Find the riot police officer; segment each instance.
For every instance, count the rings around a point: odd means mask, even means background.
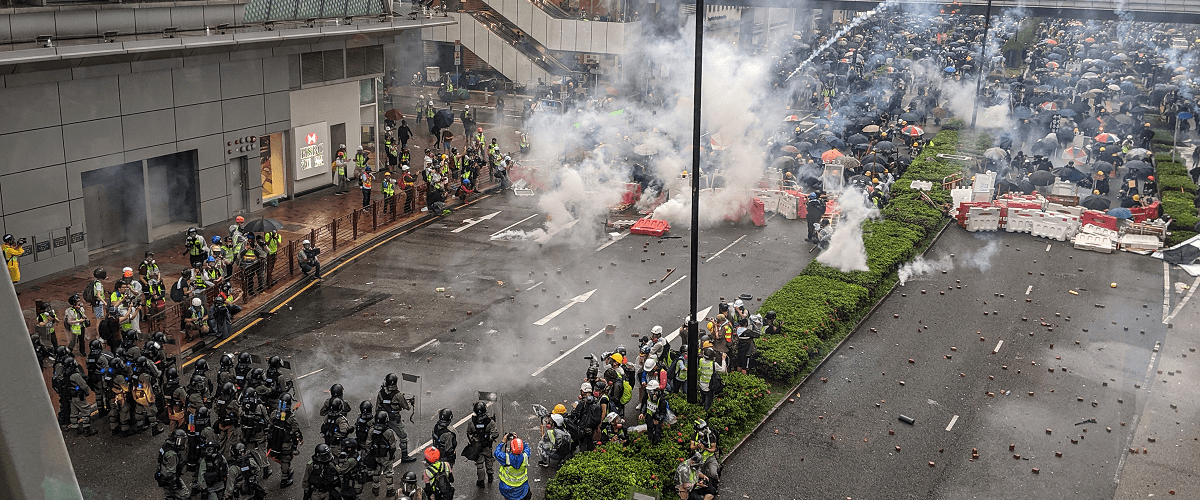
[[[248,386],[244,391],[241,404],[242,412],[240,421],[242,429],[242,441],[246,446],[246,450],[251,454],[262,471],[264,480],[271,476],[271,470],[263,455],[262,449],[266,439],[267,421],[269,415],[264,407],[259,401],[256,391]]]
[[[186,500],[190,497],[188,488],[182,477],[186,463],[182,455],[185,451],[187,438],[186,432],[181,429],[176,429],[164,443],[159,452],[158,467],[155,477],[159,487],[163,489],[165,500]]]
[[[261,500],[266,496],[266,491],[258,482],[259,471],[263,465],[252,454],[247,452],[246,444],[238,443],[233,446],[232,456],[229,461],[231,480],[229,481],[230,491],[227,497],[232,500],[248,499]]]
[[[492,453],[492,448],[498,436],[494,420],[487,412],[487,404],[478,400],[474,405],[471,420],[471,429],[468,433],[468,447],[475,455],[474,461],[477,468],[477,487],[485,488],[484,480],[485,468],[486,472],[487,483],[492,483],[494,479],[494,466],[495,458]],[[464,451],[464,456],[470,458]]]
[[[452,423],[453,413],[449,408],[444,408],[439,411],[439,419],[434,428],[432,434],[433,446],[437,448],[440,453],[440,460],[453,466],[456,459],[457,435],[450,427]]]
[[[333,463],[333,456],[329,444],[322,443],[317,445],[313,455],[307,465],[302,482],[304,490],[304,499],[309,500],[335,500],[340,481],[340,477]]]
[[[280,463],[281,473],[280,488],[284,488],[293,484],[293,472],[291,468],[292,459],[298,452],[299,445],[303,443],[303,436],[300,427],[293,414],[293,400],[291,394],[283,392],[270,418],[270,429],[268,435],[268,453],[271,458]]]
[[[379,410],[388,412],[391,428],[399,439],[398,450],[401,456],[402,463],[409,463],[417,460],[413,457],[409,457],[408,450],[408,438],[404,428],[401,412],[413,410],[407,395],[399,391],[397,374],[390,373],[385,376],[384,381],[377,396],[376,406]]]
[[[326,419],[321,428],[321,432],[327,445],[339,445],[342,441],[352,429],[348,421],[345,416],[346,404],[339,398],[334,398],[328,401],[329,405],[329,409],[326,413]]]
[[[330,397],[323,404],[320,410],[320,416],[327,416],[330,410],[332,402],[336,399],[342,403],[342,414],[352,411],[348,404],[342,399],[344,390],[342,384],[333,384],[330,389]]]
[[[365,400],[360,403],[360,414],[354,424],[355,430],[355,437],[359,443],[367,443],[371,428],[374,424],[375,414],[373,404],[369,401]]]
[[[393,463],[399,439],[391,427],[389,414],[381,409],[376,415],[368,440],[365,444],[364,465],[371,470],[373,481],[373,494],[378,496],[380,488],[380,477],[384,477],[387,487],[387,496],[393,496],[396,490],[393,481]]]
[[[195,491],[200,494],[201,500],[224,500],[231,479],[227,460],[220,452],[220,445],[215,442],[209,442],[204,445],[204,455],[199,464]]]

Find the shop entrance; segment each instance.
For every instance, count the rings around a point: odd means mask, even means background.
[[[84,203],[87,245],[90,252],[126,242],[146,242],[148,238],[145,213],[144,179],[142,165],[139,161],[82,172],[81,177]]]

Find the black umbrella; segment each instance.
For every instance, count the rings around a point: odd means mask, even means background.
[[[908,112],[901,115],[899,119],[909,122],[916,122],[920,120],[920,116],[913,112]]]
[[[1111,202],[1108,198],[1098,195],[1093,194],[1086,197],[1079,205],[1092,210],[1105,211],[1109,209]]]
[[[1013,113],[1015,117],[1023,119],[1032,117],[1032,111],[1028,107],[1022,106],[1015,109]]]
[[[1073,183],[1085,178],[1087,176],[1072,166],[1065,166],[1053,170],[1052,174],[1062,179]]]
[[[867,177],[862,175],[854,175],[847,180],[851,183],[858,184],[864,186],[871,184],[871,180]]]
[[[1044,170],[1039,170],[1030,175],[1028,179],[1034,186],[1043,186],[1053,184],[1055,181],[1056,176],[1051,172]]]
[[[827,142],[831,148],[836,149],[845,149],[847,145],[846,142],[839,138],[834,138],[827,140]]]
[[[888,141],[880,141],[874,145],[874,149],[880,151],[888,152],[896,150],[895,146],[892,142]]]
[[[436,128],[449,128],[454,121],[453,112],[449,109],[441,109],[435,114],[433,122]]]
[[[270,218],[261,218],[250,221],[244,225],[242,230],[243,232],[258,233],[263,233],[277,231],[283,228],[283,224],[278,220]]]
[[[863,166],[863,172],[870,172],[878,174],[881,174],[888,170],[887,166],[883,164],[877,163],[870,163]]]
[[[1020,188],[1018,184],[1012,181],[1005,179],[1001,179],[997,184],[997,193],[1002,194],[1012,192],[1020,191]]]
[[[888,164],[890,160],[884,155],[876,153],[871,153],[862,157],[860,161],[865,164],[870,163],[875,163]]]
[[[1058,146],[1054,141],[1043,139],[1034,144],[1031,148],[1031,152],[1036,155],[1049,156]]]
[[[851,144],[860,144],[865,143],[870,141],[865,135],[861,134],[854,134],[847,138],[846,141]]]
[[[1027,179],[1021,179],[1017,184],[1017,189],[1024,194],[1032,194],[1035,190],[1034,185]]]
[[[1099,161],[1092,163],[1091,167],[1093,171],[1111,172],[1114,168],[1112,163],[1105,161]]]
[[[1125,164],[1125,168],[1127,168],[1129,172],[1134,174],[1138,179],[1145,180],[1148,176],[1153,175],[1154,171],[1152,167],[1144,161],[1136,160]]]

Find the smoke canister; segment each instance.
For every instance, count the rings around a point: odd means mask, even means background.
[[[915,419],[912,418],[905,415],[899,415],[898,420],[902,422],[910,425],[914,425]]]

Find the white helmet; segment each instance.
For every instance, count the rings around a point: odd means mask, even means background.
[[[659,325],[654,325],[651,330],[651,334],[656,335],[661,335],[663,331],[663,328]]]
[[[644,366],[644,370],[648,372],[654,370],[657,365],[657,361],[654,357],[650,357],[645,361]]]
[[[650,380],[646,385],[646,390],[650,391],[651,390],[659,390],[660,386],[659,381],[657,380]]]
[[[464,109],[468,109],[471,107],[468,105],[464,105]]]
[[[742,300],[740,299],[736,299],[734,303],[734,306],[737,307],[743,307],[744,304]]]
[[[616,412],[609,412],[605,419],[605,422],[610,423],[614,422],[619,416]]]
[[[588,392],[588,393],[592,392],[592,387],[590,383],[586,382],[585,382],[581,385],[580,390],[582,392]]]
[[[557,427],[562,427],[564,424],[564,420],[561,414],[552,414],[550,417],[551,419]]]
[[[434,104],[432,100],[428,101],[428,106],[433,106]]]
[[[310,240],[305,239],[305,240],[302,241],[302,245],[309,245],[311,244]]]
[[[202,301],[201,299],[197,297],[192,299],[191,303],[193,307],[198,307],[202,305]]]

